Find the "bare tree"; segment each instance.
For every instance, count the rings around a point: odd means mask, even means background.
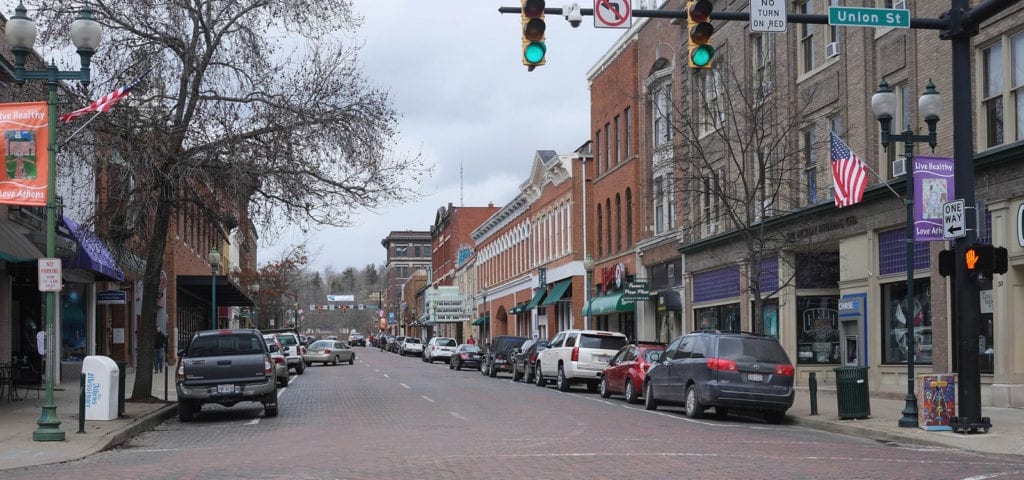
[[[401,202],[417,195],[413,186],[426,171],[417,156],[409,157],[393,153],[397,119],[387,93],[366,81],[361,74],[356,48],[346,44],[346,35],[360,24],[349,0],[211,0],[154,2],[149,0],[101,0],[87,2],[104,28],[104,40],[93,61],[96,90],[108,91],[149,71],[129,98],[91,124],[94,135],[73,144],[82,151],[69,157],[95,162],[102,173],[108,166],[122,173],[125,183],[113,185],[116,194],[103,206],[104,216],[125,241],[144,247],[145,268],[139,370],[151,369],[158,286],[172,221],[214,225],[212,236],[218,242],[227,237],[226,212],[242,212],[269,233],[288,223],[304,230],[320,225],[346,225],[355,211]],[[58,43],[80,8],[75,2],[50,2],[35,13],[44,41]],[[151,397],[151,377],[143,374],[135,377],[134,397]]]
[[[675,150],[661,156],[667,160],[653,169],[673,172],[672,185],[660,187],[678,194],[686,206],[680,229],[683,244],[723,234],[734,235],[733,247],[720,249],[715,254],[722,263],[741,264],[742,283],[753,302],[752,321],[754,332],[764,333],[762,319],[765,298],[777,293],[761,283],[761,261],[775,257],[779,262],[787,261],[780,253],[786,250],[813,250],[807,241],[793,238],[778,220],[785,214],[808,204],[814,198],[828,198],[824,190],[815,186],[828,184],[817,180],[823,169],[808,166],[797,141],[797,134],[809,125],[809,98],[795,99],[792,90],[777,81],[779,66],[768,59],[763,68],[750,71],[726,59],[717,60],[714,68],[692,74],[684,101],[673,103],[671,127],[676,141],[667,145]],[[794,279],[790,276],[779,280],[778,289],[785,287]],[[737,55],[741,62],[750,59],[748,55]],[[808,175],[814,176],[815,182],[807,183]]]

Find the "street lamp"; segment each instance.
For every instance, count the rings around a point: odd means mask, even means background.
[[[590,254],[586,254],[583,264],[585,271],[585,286],[584,299],[586,306],[585,324],[584,329],[590,329],[591,319],[592,281],[592,277],[595,266],[595,262]]]
[[[486,338],[486,334],[487,329],[490,319],[489,310],[488,306],[487,301],[488,290],[486,286],[482,286],[481,293],[483,302],[485,322],[481,323],[481,337],[480,339],[482,343]]]
[[[58,151],[58,144],[56,140],[57,100],[57,89],[59,80],[77,80],[85,87],[90,83],[90,60],[102,37],[102,26],[91,18],[91,10],[87,7],[82,9],[78,17],[71,25],[71,37],[81,60],[80,71],[61,71],[51,62],[45,71],[26,71],[25,66],[28,55],[34,46],[37,30],[33,21],[27,17],[24,5],[20,1],[14,16],[7,21],[4,34],[15,58],[15,81],[20,86],[27,80],[46,80],[48,87],[48,138],[46,214],[47,218],[46,243],[46,254],[48,258],[55,258],[56,226],[56,158]],[[46,313],[46,374],[46,397],[38,423],[39,428],[33,432],[33,441],[65,441],[65,435],[59,426],[61,422],[56,413],[56,405],[53,398],[53,379],[55,375],[56,348],[52,348],[56,341],[54,318],[56,306],[56,292],[49,291],[45,293]]]
[[[258,295],[260,286],[258,282],[254,282],[254,283],[250,285],[249,290],[253,294],[254,298],[253,314],[252,319],[253,327],[259,329],[258,316]]]
[[[906,403],[899,421],[899,427],[918,427],[917,401],[914,390],[915,343],[914,328],[914,290],[913,286],[914,246],[914,172],[913,151],[915,142],[927,142],[933,151],[937,143],[936,127],[942,107],[942,98],[930,80],[918,102],[920,115],[924,116],[928,129],[928,135],[916,135],[908,124],[903,134],[893,134],[890,130],[890,125],[896,110],[896,96],[883,78],[871,100],[871,106],[881,126],[881,143],[886,149],[893,142],[904,142],[906,169],[906,192],[904,200],[906,207],[906,293],[904,308],[906,321],[907,367],[907,390]]]
[[[217,271],[220,265],[221,257],[215,246],[213,246],[208,256],[208,261],[211,267],[211,329],[217,329],[217,302],[216,298],[217,280]]]

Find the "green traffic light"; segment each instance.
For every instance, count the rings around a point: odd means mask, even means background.
[[[544,60],[546,52],[546,47],[544,43],[539,41],[532,41],[524,49],[524,57],[527,62],[536,64]]]
[[[691,54],[691,60],[693,64],[698,67],[703,67],[709,65],[714,55],[714,48],[709,45],[701,45],[695,48],[694,48]]]

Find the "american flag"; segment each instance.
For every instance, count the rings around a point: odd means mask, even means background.
[[[834,201],[838,208],[854,205],[861,201],[867,184],[867,171],[866,166],[834,132],[830,132],[830,151],[833,181]]]
[[[65,124],[77,118],[85,115],[91,112],[95,112],[99,113],[107,111],[118,102],[129,94],[131,91],[152,69],[151,67],[134,80],[128,84],[111,92],[96,100],[86,107],[64,114],[59,117],[62,123]]]

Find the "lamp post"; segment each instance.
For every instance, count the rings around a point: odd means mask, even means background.
[[[252,319],[253,327],[259,329],[258,316],[258,295],[260,286],[258,282],[254,282],[249,288],[254,297],[253,314]]]
[[[490,320],[489,311],[487,300],[488,290],[486,286],[481,288],[482,301],[484,309],[484,316],[486,320],[481,324],[481,336],[480,341],[483,342],[486,338],[486,333],[488,325]]]
[[[27,80],[46,80],[48,88],[48,138],[46,220],[46,254],[48,258],[55,258],[56,226],[56,157],[58,153],[58,144],[56,140],[57,100],[57,88],[60,80],[77,80],[85,87],[90,83],[90,67],[91,58],[99,44],[102,34],[101,25],[91,18],[91,10],[87,7],[82,9],[78,17],[71,25],[71,37],[81,60],[80,71],[61,71],[51,62],[45,71],[26,71],[25,66],[28,55],[34,46],[37,30],[33,21],[27,17],[24,5],[20,1],[13,17],[8,20],[5,29],[5,36],[15,58],[15,81],[20,86]],[[56,353],[55,317],[56,303],[56,292],[49,291],[45,293],[46,351],[46,397],[38,423],[39,428],[33,432],[33,441],[65,441],[65,433],[60,429],[53,394],[53,380],[55,375]]]
[[[211,329],[217,329],[217,302],[216,298],[217,280],[217,271],[219,267],[221,258],[220,255],[215,246],[213,246],[208,256],[208,260],[211,267]]]
[[[906,403],[899,421],[899,427],[918,427],[917,401],[914,390],[915,343],[914,328],[914,238],[914,168],[913,151],[915,142],[927,142],[933,151],[937,143],[936,127],[942,107],[942,98],[930,80],[918,102],[920,115],[924,116],[928,129],[928,135],[916,135],[908,124],[905,131],[900,134],[891,134],[890,125],[896,110],[896,96],[885,80],[881,80],[878,91],[871,98],[871,106],[881,126],[881,143],[886,149],[893,142],[904,142],[906,163],[906,192],[904,200],[906,207],[906,294],[904,305],[906,324],[907,364],[907,390]]]
[[[584,317],[585,322],[584,329],[591,329],[591,313],[592,287],[592,277],[595,266],[595,262],[590,254],[586,254],[583,264],[585,271],[585,286],[584,299],[586,306],[586,314]]]

